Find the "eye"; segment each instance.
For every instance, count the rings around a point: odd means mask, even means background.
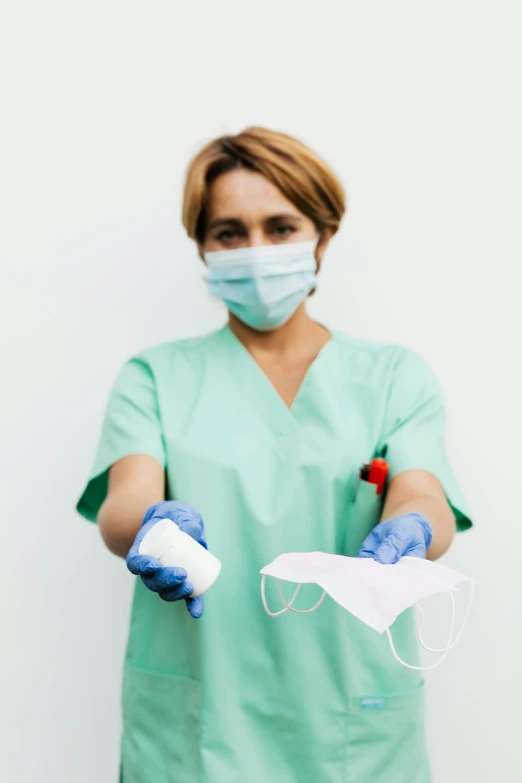
[[[287,225],[281,225],[274,227],[273,232],[278,238],[286,238],[297,230],[293,226]]]
[[[216,237],[217,240],[224,243],[230,242],[235,240],[238,236],[237,232],[231,229],[226,229],[219,232]]]

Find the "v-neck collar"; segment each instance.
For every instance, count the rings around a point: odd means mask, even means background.
[[[226,324],[217,334],[219,338],[218,342],[223,348],[223,355],[232,375],[232,380],[236,382],[240,393],[247,396],[259,411],[260,407],[264,415],[270,418],[285,430],[289,427],[293,429],[297,425],[296,414],[302,401],[307,395],[313,384],[313,379],[334,350],[335,336],[329,329],[330,339],[322,347],[308,369],[303,379],[291,406],[287,405],[268,377],[242,342]]]

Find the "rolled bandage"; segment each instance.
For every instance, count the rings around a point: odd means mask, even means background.
[[[189,535],[181,531],[175,523],[168,519],[162,519],[156,523],[144,537],[139,546],[139,554],[146,555],[159,559],[162,566],[183,568],[187,573],[187,581],[193,585],[194,589],[190,596],[196,597],[206,592],[214,583],[219,575],[221,568],[221,562]]]

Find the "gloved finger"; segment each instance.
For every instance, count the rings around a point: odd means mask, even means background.
[[[364,558],[370,558],[374,557],[375,553],[379,546],[381,542],[380,536],[374,529],[367,537],[362,544],[359,552],[357,557]]]
[[[374,559],[381,564],[395,564],[403,555],[403,547],[401,542],[394,536],[391,535],[386,537],[382,543],[377,549],[374,556]]]
[[[203,520],[198,510],[189,504],[177,501],[166,501],[156,505],[153,514],[148,517],[151,519],[158,519],[167,518],[174,522],[179,528],[183,530],[185,525],[191,524],[197,527],[198,531],[204,528]],[[198,535],[192,537],[199,538],[199,532]]]
[[[179,520],[178,525],[181,531],[187,534],[200,543],[205,540],[203,525],[201,519],[184,518]]]
[[[156,517],[156,513],[160,507],[166,505],[165,501],[160,501],[150,506],[147,510],[143,518],[142,523],[142,527],[155,517]],[[164,518],[158,513],[157,518],[159,519]]]
[[[423,559],[426,559],[427,550],[426,549],[426,545],[424,541],[419,539],[420,540],[414,540],[404,549],[403,556],[415,557]]]
[[[190,615],[195,619],[199,618],[203,615],[204,611],[204,603],[203,596],[198,596],[194,598],[190,598],[186,599],[187,609]]]
[[[156,558],[145,555],[134,554],[134,555],[129,554],[126,560],[126,564],[131,573],[141,576],[149,576],[157,572],[161,567],[161,562]]]
[[[193,585],[186,580],[183,583],[169,590],[163,591],[159,593],[161,599],[168,602],[173,602],[190,596],[194,589]]]
[[[144,577],[142,580],[146,587],[153,592],[159,592],[172,589],[180,585],[186,580],[187,574],[186,570],[182,568],[172,567],[163,567],[151,576]]]
[[[195,507],[188,503],[180,501],[166,501],[161,507],[157,509],[156,515],[164,515],[173,520],[176,524],[180,525],[188,520],[192,520],[202,526],[203,522],[200,512]]]
[[[141,555],[140,550],[141,543],[144,537],[152,527],[154,523],[149,522],[141,527],[127,555],[126,560],[127,566],[131,572],[140,575],[153,574],[162,564],[158,560],[147,555]]]

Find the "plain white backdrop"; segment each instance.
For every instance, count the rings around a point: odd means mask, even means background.
[[[1,180],[1,481],[2,553],[0,778],[18,783],[111,783],[117,780],[120,680],[133,580],[123,564],[104,550],[97,529],[75,515],[74,506],[90,469],[110,385],[124,360],[144,346],[209,330],[224,322],[224,311],[207,297],[196,252],[184,235],[179,218],[183,169],[200,144],[219,133],[258,123],[295,134],[316,148],[336,168],[348,191],[350,207],[344,226],[327,256],[311,312],[328,325],[364,337],[412,346],[433,364],[447,396],[449,454],[474,514],[476,529],[459,537],[445,562],[477,579],[478,597],[466,635],[446,663],[429,677],[429,735],[435,783],[514,781],[519,779],[522,694],[520,592],[522,521],[519,508],[522,431],[520,413],[520,319],[522,175],[521,52],[515,2],[300,0],[267,0],[256,4],[238,0],[110,0],[75,3],[52,1],[6,4],[0,26],[0,71],[2,75]],[[431,635],[444,634],[447,615],[439,614]]]

